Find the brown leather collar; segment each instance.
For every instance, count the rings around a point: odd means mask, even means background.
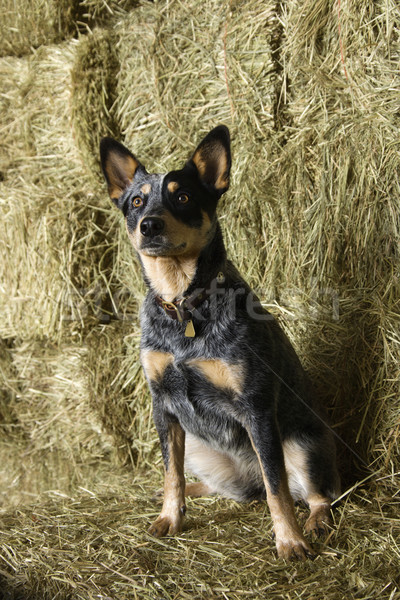
[[[156,303],[163,309],[167,316],[180,322],[192,320],[193,316],[193,310],[200,306],[204,301],[210,297],[214,290],[209,288],[204,288],[197,290],[191,295],[176,301],[170,302],[165,301],[162,297],[156,295],[155,299]],[[224,283],[225,279],[224,273],[220,271],[216,278],[218,284]]]

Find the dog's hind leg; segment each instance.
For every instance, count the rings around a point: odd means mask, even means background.
[[[201,481],[199,482],[190,482],[185,484],[185,497],[194,498],[209,496],[215,493],[206,483]],[[153,496],[153,500],[158,501],[162,501],[164,494],[164,490],[160,487]]]
[[[199,482],[186,483],[185,490],[185,496],[194,498],[212,495],[214,493],[212,489],[204,482],[201,481]]]
[[[289,490],[287,471],[285,467],[284,454],[277,425],[271,413],[267,413],[252,421],[249,433],[255,453],[258,457],[263,476],[267,497],[267,501],[272,519],[278,556],[285,559],[296,558],[302,560],[316,556],[313,550],[304,537],[297,522],[294,509],[293,499]]]
[[[332,521],[330,509],[332,500],[339,495],[339,480],[334,461],[329,454],[329,444],[313,447],[311,443],[300,442],[294,439],[285,441],[283,445],[285,464],[288,475],[289,486],[292,497],[296,500],[304,500],[310,508],[310,514],[305,524],[305,532],[317,536],[326,536],[329,532]],[[321,464],[321,455],[324,459]]]

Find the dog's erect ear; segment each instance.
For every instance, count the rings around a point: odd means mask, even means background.
[[[111,138],[105,136],[100,143],[100,153],[102,169],[108,186],[109,195],[116,205],[118,200],[126,188],[132,181],[136,171],[141,164],[125,146]]]
[[[228,128],[224,125],[220,125],[212,130],[201,142],[192,156],[191,160],[196,167],[202,181],[206,184],[215,188],[219,195],[223,194],[229,187],[229,176],[231,164],[230,141],[230,136]]]

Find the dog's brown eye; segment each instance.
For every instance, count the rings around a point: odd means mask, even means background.
[[[143,203],[143,202],[142,198],[138,197],[135,197],[132,202],[135,208],[140,207]]]
[[[185,193],[180,193],[178,196],[178,201],[183,204],[186,204],[189,200],[189,196]]]

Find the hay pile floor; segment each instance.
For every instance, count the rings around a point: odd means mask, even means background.
[[[302,563],[286,563],[275,556],[268,511],[264,503],[241,504],[217,498],[189,500],[185,530],[179,536],[159,539],[148,536],[146,529],[157,514],[157,507],[149,495],[149,482],[139,478],[134,484],[127,477],[117,486],[100,486],[98,491],[78,489],[72,498],[55,493],[47,493],[47,498],[3,516],[0,549],[2,598],[23,600],[63,598],[101,600],[208,599],[279,598],[312,600],[323,599],[399,599],[400,529],[400,498],[385,497],[381,489],[375,497],[371,492],[371,487],[360,486],[344,498],[334,513],[335,529],[324,544],[314,543],[320,553],[315,560]],[[302,508],[298,508],[298,517],[303,523],[306,515]]]

